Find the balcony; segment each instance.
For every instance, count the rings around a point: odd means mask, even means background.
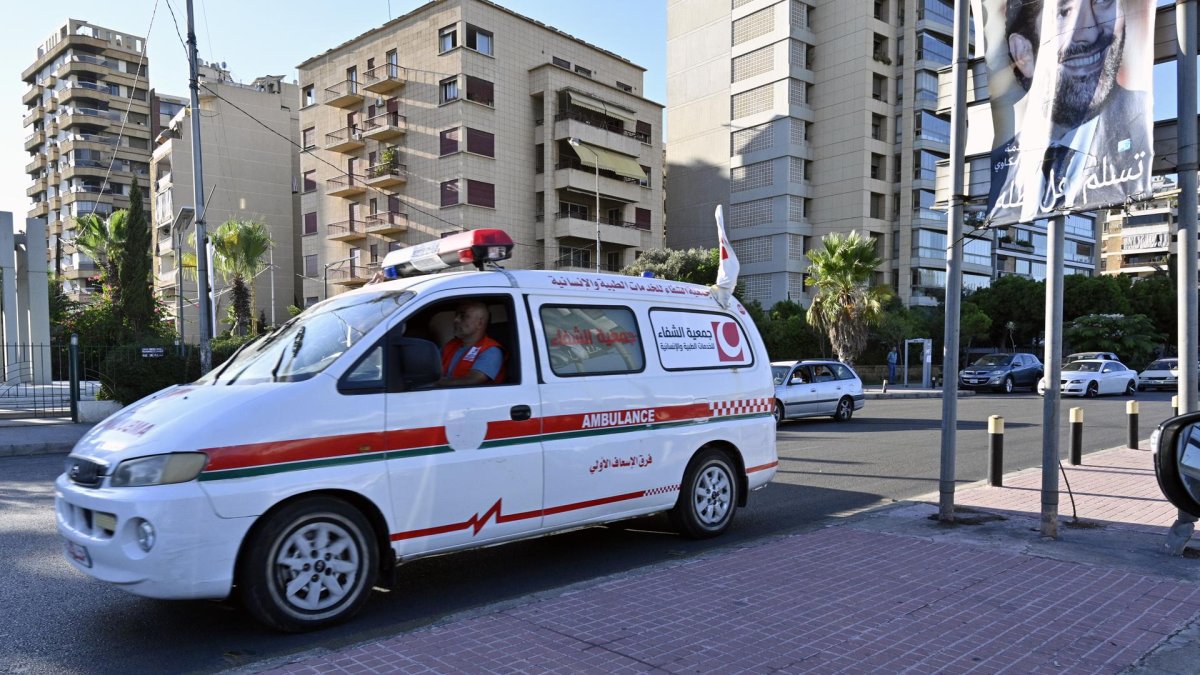
[[[45,115],[45,109],[43,105],[38,105],[33,108],[29,114],[24,117],[22,126],[28,126],[32,125],[36,122],[43,119]]]
[[[63,278],[70,280],[82,280],[94,277],[99,276],[99,271],[95,263],[92,262],[82,263],[76,266],[63,266]]]
[[[649,229],[630,222],[600,218],[600,238],[602,242],[627,247],[643,247],[643,233],[648,233]],[[575,238],[595,241],[597,221],[586,219],[582,215],[563,212],[556,215],[554,233],[556,238]]]
[[[64,167],[62,174],[65,179],[79,178],[86,177],[105,178],[108,173],[108,164],[97,161],[87,160],[77,160],[77,161]]]
[[[43,91],[43,86],[35,84],[22,95],[22,104],[28,106],[39,100]]]
[[[32,158],[34,159],[25,166],[25,173],[30,174],[34,174],[39,172],[46,167],[47,159],[45,155],[40,154]]]
[[[390,188],[407,183],[407,175],[406,164],[377,164],[369,168],[365,182],[367,186],[379,189]]]
[[[46,202],[41,202],[34,205],[27,213],[27,217],[32,218],[44,218],[48,213],[48,206]]]
[[[405,232],[408,228],[408,214],[392,211],[369,214],[365,220],[366,232],[375,235],[390,235]]]
[[[555,166],[554,187],[593,197],[597,189],[596,184],[595,169],[584,165],[577,160],[564,160]],[[636,180],[619,176],[602,168],[599,175],[599,191],[602,196],[609,199],[629,203],[636,203],[643,199],[643,186]]]
[[[32,198],[41,193],[45,192],[47,188],[47,181],[45,177],[36,179],[34,182],[26,191],[27,196]]]
[[[405,117],[396,112],[380,114],[368,119],[363,123],[362,134],[365,138],[377,141],[386,141],[401,137],[407,132],[407,123]]]
[[[173,255],[174,249],[174,237],[168,234],[167,236],[160,236],[157,241],[157,249],[158,255]]]
[[[380,268],[380,262],[365,264],[358,264],[348,263],[339,268],[331,268],[326,271],[329,280],[338,285],[346,287],[357,287],[366,284]]]
[[[365,239],[364,221],[352,219],[327,225],[327,239],[335,241],[350,242]]]
[[[54,196],[49,198],[48,203],[48,210],[56,210],[62,207],[62,198],[59,196]]]
[[[32,150],[43,144],[45,141],[45,133],[39,130],[32,133],[27,136],[24,141],[24,149],[28,151]]]
[[[403,87],[406,81],[406,70],[394,64],[386,64],[367,71],[364,76],[364,89],[370,92],[382,94],[390,92]]]
[[[362,132],[357,126],[342,128],[337,131],[326,134],[325,150],[343,153],[350,153],[359,150],[365,146]]]
[[[21,77],[26,80],[35,76],[37,72],[53,61],[56,57],[71,47],[81,47],[85,50],[101,50],[109,48],[108,41],[83,34],[70,34],[65,36],[53,46],[47,50],[31,65],[23,71]]]
[[[57,144],[53,144],[48,146],[46,153],[47,160],[51,162],[55,162],[59,160],[60,154],[59,148]]]
[[[360,90],[359,82],[352,80],[347,80],[325,89],[325,96],[324,103],[336,107],[352,109],[361,107],[364,97]]]
[[[359,176],[349,175],[326,180],[326,194],[330,196],[349,198],[360,195],[365,193],[367,189]]]

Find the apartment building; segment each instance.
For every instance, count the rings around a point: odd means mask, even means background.
[[[127,208],[129,189],[135,176],[146,189],[149,173],[150,146],[159,118],[148,84],[149,64],[141,37],[109,29],[71,18],[38,47],[35,60],[20,75],[29,86],[21,98],[28,111],[23,121],[28,133],[23,144],[30,157],[25,169],[32,181],[26,192],[34,203],[27,216],[46,219],[52,268],[61,276],[68,294],[77,299],[84,299],[95,289],[96,264],[70,244],[74,236],[73,217],[85,214],[109,215],[114,209]]]
[[[661,105],[642,97],[644,69],[621,57],[485,0],[436,0],[300,64],[301,190],[300,261],[306,305],[368,281],[387,252],[464,229],[496,227],[506,230],[516,242],[511,268],[617,270],[633,261],[640,251],[663,244]]]
[[[236,82],[223,65],[202,63],[198,69],[201,146],[206,196],[205,224],[210,233],[229,220],[250,220],[265,224],[274,245],[265,262],[270,266],[253,280],[255,318],[265,318],[268,324],[278,324],[288,318],[287,306],[300,302],[300,285],[295,264],[298,253],[299,193],[300,159],[296,147],[300,140],[297,84],[284,82],[282,76],[263,76],[245,84]],[[194,222],[183,207],[195,210],[193,152],[190,109],[179,109],[156,137],[152,156],[155,290],[180,325],[186,342],[198,342],[197,282],[193,274],[182,275],[179,263],[184,253],[196,251],[188,236],[194,233]],[[216,334],[227,327],[226,311],[230,305],[229,281],[210,268],[210,275],[216,296]]]
[[[1162,273],[1168,269],[1170,256],[1176,252],[1176,238],[1178,230],[1178,204],[1180,189],[1170,178],[1155,176],[1152,183],[1153,198],[1133,203],[1126,208],[1112,208],[1101,213],[1100,273],[1108,275],[1127,275],[1136,279]]]

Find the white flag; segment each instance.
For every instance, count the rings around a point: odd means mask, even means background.
[[[723,307],[727,307],[736,285],[740,265],[735,253],[726,235],[721,205],[717,205],[715,212],[719,243],[719,264],[716,283],[713,287],[715,297]]]

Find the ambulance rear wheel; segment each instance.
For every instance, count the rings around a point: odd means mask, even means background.
[[[238,579],[241,596],[248,611],[262,623],[284,632],[300,632],[321,628],[344,621],[358,612],[369,598],[378,571],[378,551],[370,524],[359,511],[343,501],[327,497],[314,497],[291,503],[269,516],[252,534],[253,538],[240,561]]]
[[[685,473],[678,500],[670,515],[674,524],[684,536],[696,539],[710,538],[721,534],[730,526],[738,504],[738,485],[733,463],[725,453],[715,449],[707,449],[700,452],[692,459]]]

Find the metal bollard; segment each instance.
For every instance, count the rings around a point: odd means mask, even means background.
[[[1172,417],[1178,416],[1178,395],[1173,395],[1171,401]]]
[[[889,382],[887,379],[883,379],[882,384],[882,393],[887,393]]]
[[[80,421],[79,414],[79,402],[80,396],[79,379],[80,381],[79,367],[78,334],[71,333],[68,353],[69,357],[69,389],[71,416],[72,422],[77,423]]]
[[[1003,453],[1004,417],[997,415],[991,415],[988,420],[989,446],[988,466],[989,484],[995,487],[1003,487]]]
[[[1138,449],[1138,420],[1139,410],[1138,401],[1127,401],[1126,407],[1127,417],[1127,447],[1131,449]]]
[[[1082,439],[1084,416],[1084,411],[1082,407],[1072,407],[1070,411],[1069,441],[1070,455],[1070,464],[1076,466],[1081,465],[1082,449]]]

